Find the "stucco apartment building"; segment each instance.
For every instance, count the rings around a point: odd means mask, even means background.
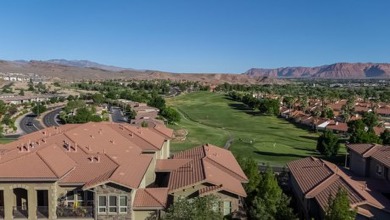
[[[174,200],[180,197],[188,198],[213,194],[220,198],[220,210],[227,215],[238,210],[240,198],[246,196],[241,183],[248,180],[232,154],[224,149],[210,145],[204,145],[170,156],[170,140],[173,134],[172,130],[161,125],[145,128],[122,124],[103,122],[78,125],[66,125],[59,127],[53,127],[26,135],[14,142],[0,146],[0,218],[9,219],[23,218],[28,219],[115,219],[119,220],[136,219],[144,219],[150,216],[159,217]]]
[[[340,188],[347,191],[350,202],[351,208],[356,209],[357,213],[356,219],[390,219],[390,201],[385,195],[381,194],[383,191],[379,187],[363,178],[359,178],[351,172],[325,160],[313,157],[309,157],[287,163],[290,171],[290,183],[291,189],[294,194],[295,202],[299,211],[299,215],[300,219],[324,219],[328,205],[329,197],[334,196]],[[390,189],[387,185],[381,185],[386,189]]]

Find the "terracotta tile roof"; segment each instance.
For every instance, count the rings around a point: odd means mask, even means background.
[[[364,112],[369,112],[370,110],[370,108],[361,106],[355,106],[354,109],[355,112],[363,113]]]
[[[24,180],[33,179],[49,179],[57,182],[61,185],[72,184],[80,185],[86,188],[107,182],[113,182],[129,188],[138,188],[146,171],[150,165],[153,157],[142,152],[147,151],[155,151],[159,150],[168,138],[164,135],[156,131],[152,128],[139,128],[128,125],[101,122],[103,123],[90,123],[79,125],[67,125],[56,128],[49,128],[24,136],[18,140],[5,145],[0,145],[0,178],[7,179],[20,179]]]
[[[376,146],[373,144],[346,144],[347,148],[363,156],[363,157],[367,157],[371,156],[372,153],[376,150]]]
[[[179,168],[172,171],[171,172],[168,186],[171,192],[198,184],[207,183],[212,183],[210,184],[221,186],[223,190],[242,196],[246,196],[245,192],[242,186],[242,182],[247,182],[248,180],[232,154],[227,150],[211,145],[204,145],[199,147],[193,148],[179,153],[173,156],[173,160],[178,159],[190,159],[190,161],[186,163]]]
[[[181,167],[193,160],[189,159],[157,159],[156,162],[156,172],[168,172],[179,169]]]
[[[168,188],[146,188],[144,189],[138,189],[135,196],[134,200],[133,207],[135,210],[140,209],[163,209],[167,207],[168,193]]]
[[[168,138],[172,138],[173,136],[173,130],[166,127],[166,126],[158,124],[157,124],[152,128],[156,131],[164,135]]]
[[[36,180],[43,179],[43,180],[50,179],[57,179],[56,175],[39,156],[35,153],[28,154],[26,153],[22,153],[26,155],[0,164],[0,179],[27,179],[25,180],[34,179],[38,179]]]
[[[388,107],[384,107],[386,108],[378,108],[374,111],[378,114],[385,115],[390,115],[390,108]]]
[[[372,153],[371,157],[375,159],[385,165],[385,166],[390,167],[390,146],[377,146],[377,150],[376,151]]]
[[[341,169],[334,164],[324,160],[323,160],[310,157],[291,162],[287,165],[293,177],[296,181],[300,189],[305,196],[306,199],[314,198],[319,204],[324,211],[328,203],[329,195],[335,195],[339,189],[341,187],[346,190],[352,207],[355,207],[366,204],[377,208],[389,210],[390,205],[388,200],[387,200],[381,195],[369,189],[364,185],[354,180]]]
[[[325,128],[327,129],[337,131],[346,132],[348,131],[348,127],[347,123],[337,122],[334,124],[330,124]]]
[[[326,166],[322,162],[322,161],[316,158],[312,157],[308,157],[300,160],[293,161],[287,164],[290,171],[295,178],[303,193],[306,193],[333,174],[331,170]],[[308,178],[307,174],[313,174]]]
[[[347,144],[346,146],[351,150],[361,155],[365,158],[370,157],[371,157],[385,165],[385,166],[390,167],[390,146],[386,146],[374,144]]]
[[[345,189],[348,194],[348,197],[350,201],[350,203],[355,204],[361,203],[365,201],[365,199],[344,181],[340,178],[335,179],[337,180],[332,181],[332,183],[327,186],[318,193],[315,197],[316,200],[324,211],[328,206],[328,202],[330,194],[333,198],[336,195],[337,191],[341,188]]]
[[[71,158],[67,156],[65,152],[58,147],[57,145],[53,145],[42,149],[37,152],[37,153],[41,158],[47,165],[56,175],[59,178],[63,176],[70,171],[76,167],[76,163]]]

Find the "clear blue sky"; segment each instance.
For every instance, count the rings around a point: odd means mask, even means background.
[[[1,0],[0,5],[0,59],[11,60],[27,59],[44,60],[56,58],[73,59],[84,59],[117,66],[178,72],[218,72],[241,73],[252,67],[271,68],[289,66],[311,66],[341,62],[390,62],[390,0],[360,0],[223,0],[165,0],[153,1],[109,0],[105,1],[91,0]]]

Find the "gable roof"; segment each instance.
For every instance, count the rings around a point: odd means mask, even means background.
[[[221,189],[241,196],[247,196],[242,186],[242,182],[247,182],[248,180],[241,168],[230,151],[208,144],[191,149],[175,154],[171,160],[178,160],[175,163],[181,167],[172,170],[170,176],[168,187],[171,192],[198,184],[207,183],[212,184],[217,186],[221,186]]]
[[[390,167],[390,146],[386,146],[375,144],[347,144],[348,149],[352,150],[360,155],[364,158],[370,157],[373,158],[388,167]]]
[[[133,207],[135,210],[140,209],[163,209],[167,207],[168,195],[168,188],[147,188],[143,189],[138,189],[136,192],[135,199],[134,197]]]
[[[336,194],[340,187],[347,191],[351,207],[357,207],[365,204],[380,209],[384,209],[388,211],[390,207],[389,201],[383,198],[383,196],[375,193],[368,189],[365,186],[354,180],[341,169],[334,164],[324,160],[312,157],[308,157],[288,163],[288,167],[294,179],[297,183],[299,188],[304,195],[306,199],[315,199],[321,207],[323,211],[326,209],[330,195],[334,196]]]

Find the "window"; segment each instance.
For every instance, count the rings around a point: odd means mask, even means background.
[[[119,199],[119,212],[122,213],[127,213],[127,196],[120,196]]]
[[[379,174],[381,176],[383,172],[383,167],[381,165],[377,165],[376,169],[377,168],[376,172],[378,176]]]
[[[110,213],[116,213],[117,211],[117,196],[109,196],[109,206],[108,208]]]
[[[74,197],[74,191],[68,191],[66,195],[66,203],[69,207],[73,207],[74,205],[75,200],[74,202],[75,195]]]
[[[101,213],[106,213],[107,211],[107,197],[105,196],[99,196],[98,207],[98,212]]]
[[[231,212],[231,202],[229,201],[224,201],[223,206],[223,214],[226,215],[230,214]]]

